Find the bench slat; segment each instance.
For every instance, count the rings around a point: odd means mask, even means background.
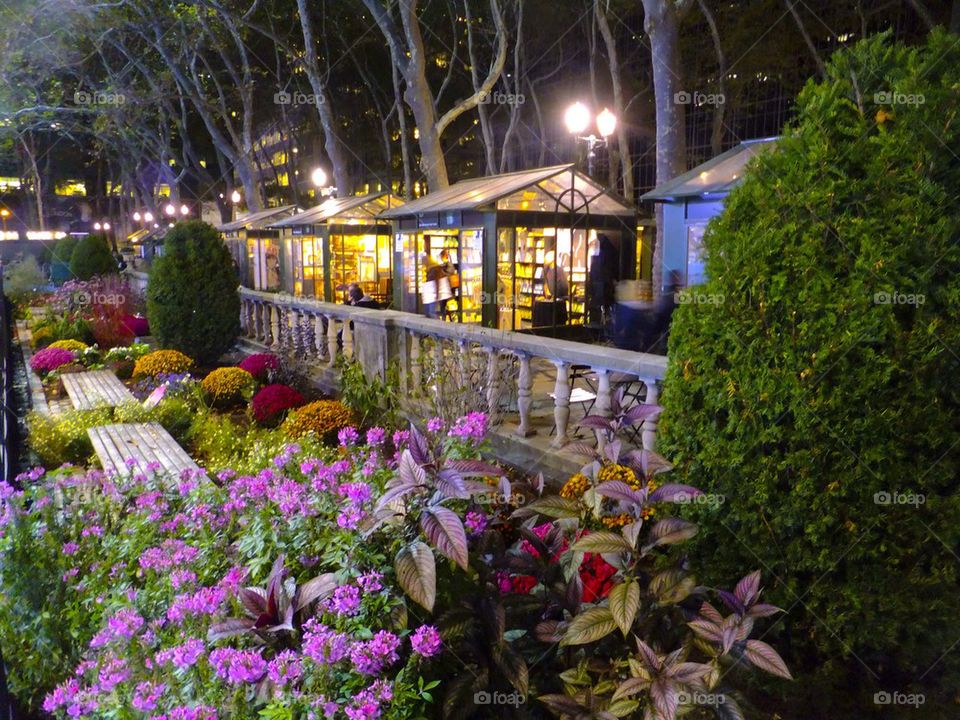
[[[80,373],[69,373],[62,377],[63,384],[74,408],[81,410],[91,409],[98,406],[108,406],[113,407],[126,402],[135,401],[134,397],[111,370],[99,370]]]
[[[158,422],[132,424],[113,424],[90,428],[88,434],[105,471],[125,474],[130,471],[126,464],[127,458],[132,458],[136,464],[133,470],[137,472],[146,473],[148,464],[155,463],[161,468],[160,472],[178,479],[182,470],[190,469],[202,475],[203,471],[165,429]]]

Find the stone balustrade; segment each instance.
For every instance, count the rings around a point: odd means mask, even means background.
[[[561,448],[570,441],[572,378],[588,378],[594,391],[593,414],[610,415],[615,387],[629,385],[631,401],[656,405],[666,366],[666,357],[489,328],[441,321],[403,312],[364,309],[286,295],[241,289],[241,327],[245,337],[278,353],[293,354],[312,363],[333,368],[340,354],[358,361],[367,376],[385,378],[392,363],[399,366],[402,397],[409,400],[434,392],[441,401],[446,394],[472,388],[476,395],[476,407],[494,415],[501,426],[514,425],[513,434],[524,439],[534,434],[533,409],[552,411],[551,446]],[[639,436],[644,448],[653,449],[657,422],[649,419],[641,426]]]

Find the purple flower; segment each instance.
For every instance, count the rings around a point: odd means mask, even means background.
[[[236,650],[229,648],[218,648],[210,653],[209,661],[217,677],[227,680],[231,684],[253,683],[259,681],[267,671],[267,663],[262,657],[259,651],[249,650]]]
[[[393,433],[392,438],[395,447],[399,450],[409,441],[410,435],[410,430],[398,430]]]
[[[359,587],[347,585],[336,588],[333,594],[326,602],[326,609],[341,615],[351,616],[356,614],[359,610],[361,600],[360,595],[360,591]]]
[[[196,707],[184,706],[173,708],[166,717],[170,720],[217,720],[217,715],[216,710],[211,707],[201,705]]]
[[[337,521],[338,526],[344,529],[351,530],[356,529],[365,516],[364,511],[352,505],[349,505],[338,514]]]
[[[155,709],[159,700],[166,688],[165,684],[157,684],[149,682],[144,682],[137,685],[133,695],[131,703],[135,709],[143,712],[147,712]]]
[[[368,484],[361,482],[354,482],[341,485],[338,492],[342,496],[348,499],[355,504],[360,505],[370,500],[371,496],[371,490]]]
[[[226,596],[226,591],[221,587],[204,587],[191,594],[181,594],[176,597],[167,612],[167,618],[173,622],[180,622],[188,616],[193,615],[212,615],[219,609]]]
[[[117,612],[107,620],[107,626],[91,639],[90,646],[94,648],[101,647],[115,641],[125,641],[133,637],[145,623],[144,619],[132,608],[126,608]]]
[[[444,424],[442,418],[438,417],[434,417],[429,419],[427,423],[427,430],[435,433],[440,432],[443,428]]]
[[[436,655],[440,650],[442,646],[442,640],[438,631],[435,627],[428,625],[423,625],[415,631],[411,637],[411,645],[414,652],[426,658]]]
[[[277,655],[268,665],[267,674],[271,681],[280,686],[295,682],[302,676],[302,668],[299,656],[291,650],[285,650]]]
[[[100,688],[104,693],[108,693],[121,683],[129,679],[131,672],[125,659],[113,657],[106,662],[101,668],[99,676],[99,684]]]
[[[341,429],[338,433],[338,441],[341,446],[352,446],[359,440],[359,432],[353,426],[348,426]]]
[[[62,547],[61,551],[63,555],[70,556],[74,555],[79,549],[79,544],[72,542],[66,542]]]
[[[357,583],[364,592],[371,593],[376,592],[383,589],[382,580],[382,574],[376,571],[372,571],[361,575],[357,578]]]
[[[172,663],[176,668],[193,667],[203,655],[205,650],[205,646],[203,641],[197,638],[191,638],[182,644],[157,653],[155,657],[156,664],[161,664]]]
[[[322,665],[331,665],[338,662],[349,654],[349,641],[346,635],[335,631],[311,618],[304,624],[303,649],[304,654],[315,662]]]
[[[473,441],[475,443],[482,441],[486,434],[487,430],[488,419],[486,414],[482,412],[472,412],[457,419],[449,431],[447,436],[460,438]]]
[[[471,534],[476,535],[481,535],[486,528],[488,523],[488,518],[483,513],[475,511],[471,511],[466,514],[464,521],[464,524]]]
[[[389,631],[381,630],[371,640],[354,643],[350,650],[350,659],[356,670],[360,673],[374,675],[398,660],[397,650],[400,644],[400,639]]]
[[[381,427],[373,427],[368,429],[366,435],[366,440],[369,446],[379,446],[385,441],[386,435],[386,430]]]

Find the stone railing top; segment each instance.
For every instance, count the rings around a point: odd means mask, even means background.
[[[350,320],[358,324],[403,328],[421,335],[443,338],[458,342],[475,343],[484,346],[542,358],[558,363],[581,365],[634,375],[646,380],[661,380],[666,372],[667,358],[663,356],[503,330],[468,324],[451,323],[401,311],[367,309],[278,293],[262,292],[241,287],[241,296],[248,300],[284,306],[306,312]]]

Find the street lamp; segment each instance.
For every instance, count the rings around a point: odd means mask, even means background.
[[[139,223],[141,221],[142,217],[141,213],[139,211],[135,211],[137,212],[134,212],[133,217],[134,221]]]
[[[102,226],[100,222],[95,222],[93,226],[95,230],[101,230]]]
[[[587,158],[589,175],[593,175],[597,147],[606,145],[610,136],[614,134],[617,124],[617,117],[606,107],[593,118],[590,110],[582,102],[576,102],[565,111],[564,122],[569,132],[575,136],[577,140],[585,142],[588,149]],[[599,136],[594,134],[584,135],[590,125],[592,119],[595,122]]]
[[[176,207],[171,203],[165,206],[164,210],[167,215],[173,217],[176,213]]]
[[[238,190],[234,190],[231,195],[231,200],[234,205],[241,203],[241,195]]]
[[[7,220],[11,213],[8,208],[0,208],[0,218],[2,218],[4,237],[6,237],[7,227]]]
[[[104,222],[102,225],[103,230],[108,231],[112,228],[109,222]]]
[[[147,211],[143,216],[144,222],[149,224],[153,222],[154,218],[153,214],[151,212]]]
[[[190,213],[190,209],[186,204],[182,204],[184,205],[181,205],[180,210],[181,215],[186,216]]]
[[[327,177],[326,174],[322,168],[316,167],[311,173],[311,182],[318,189],[326,185],[327,181]]]

